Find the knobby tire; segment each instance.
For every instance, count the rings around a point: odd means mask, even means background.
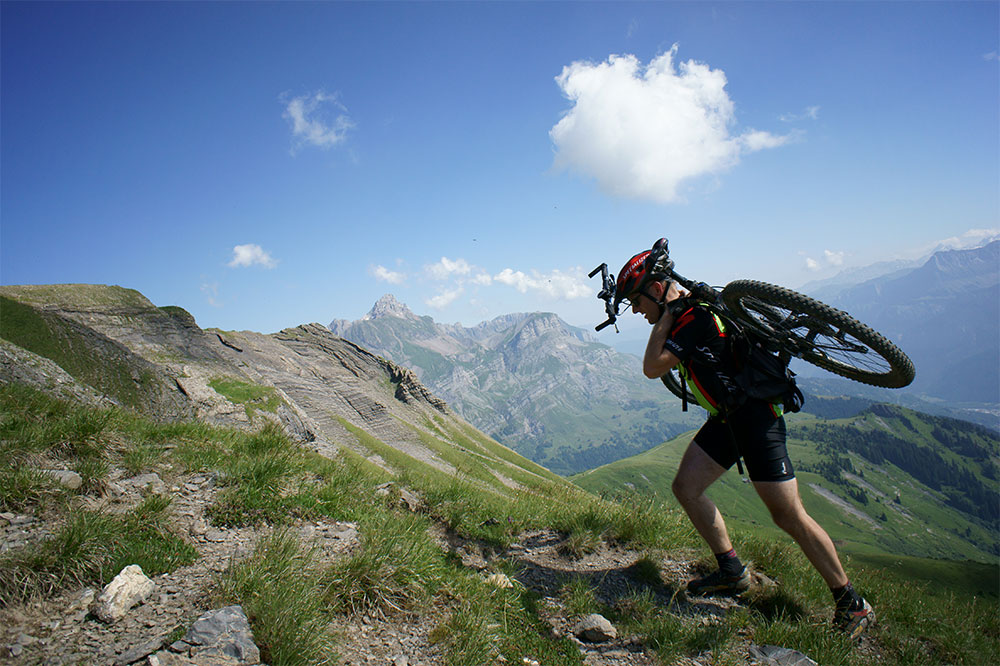
[[[883,336],[847,313],[797,292],[779,286],[752,280],[737,280],[728,284],[722,291],[723,303],[736,319],[778,343],[791,354],[819,367],[852,380],[879,387],[899,388],[911,384],[916,372],[911,361],[898,347]]]

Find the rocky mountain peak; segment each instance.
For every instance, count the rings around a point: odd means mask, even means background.
[[[377,301],[369,312],[363,318],[363,320],[373,320],[385,317],[394,317],[408,319],[416,319],[417,317],[406,305],[400,302],[392,294],[386,294]]]

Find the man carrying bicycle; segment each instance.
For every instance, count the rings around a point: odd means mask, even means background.
[[[750,588],[750,574],[735,553],[720,512],[704,492],[742,456],[754,488],[769,510],[775,523],[793,538],[830,588],[835,601],[834,626],[856,639],[876,620],[872,606],[855,592],[846,575],[829,535],[805,512],[785,444],[786,434],[781,404],[743,396],[735,408],[730,398],[736,390],[735,362],[725,322],[705,306],[686,298],[687,294],[668,276],[671,266],[664,238],[653,249],[633,256],[620,271],[616,284],[614,310],[623,302],[653,326],[643,360],[643,373],[650,378],[660,378],[676,367],[700,405],[710,413],[707,420],[686,449],[671,488],[693,524],[715,554],[720,569],[688,583],[688,593],[695,595],[738,594]]]

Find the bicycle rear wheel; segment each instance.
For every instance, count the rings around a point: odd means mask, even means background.
[[[883,336],[847,313],[797,292],[779,286],[751,280],[737,280],[727,285],[722,293],[723,303],[737,320],[753,328],[776,342],[790,354],[831,372],[862,383],[889,388],[901,388],[911,383],[916,372],[911,361],[898,347]]]

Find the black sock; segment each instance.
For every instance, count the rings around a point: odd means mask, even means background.
[[[738,575],[742,572],[743,566],[734,549],[725,553],[715,554],[720,569],[725,575],[734,577]]]
[[[838,588],[831,588],[836,607],[839,609],[859,610],[862,605],[861,597],[856,593],[851,583],[849,581],[845,586]]]

